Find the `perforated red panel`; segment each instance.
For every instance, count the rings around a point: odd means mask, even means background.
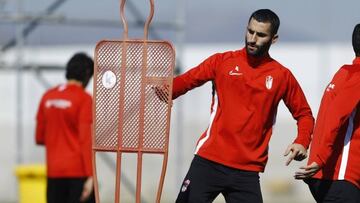
[[[117,150],[118,134],[119,110],[120,88],[120,82],[121,74],[120,70],[121,64],[122,48],[121,43],[103,42],[96,51],[95,68],[95,72],[96,76],[94,78],[95,88],[96,88],[94,92],[96,95],[94,99],[95,101],[95,122],[96,124],[94,129],[95,141],[94,146],[100,148],[111,150]],[[105,88],[102,84],[103,77],[105,72],[109,70],[113,72],[118,80],[113,88],[109,89]]]
[[[103,41],[98,44],[95,53],[95,81],[94,88],[95,106],[94,149],[113,151],[119,150],[128,151],[140,150],[146,152],[163,152],[167,150],[169,132],[171,100],[172,82],[174,63],[174,51],[172,47],[169,43],[161,41],[148,41],[145,43],[142,41],[128,40],[130,41]],[[111,71],[115,74],[116,82],[106,89],[104,82],[105,72]],[[160,93],[156,94],[155,89],[162,89]],[[122,55],[123,50],[126,50],[126,55]]]
[[[159,99],[158,96],[154,95],[154,85],[147,85],[146,90],[145,116],[145,128],[143,144],[143,148],[149,150],[165,150],[167,142],[166,137],[161,135],[168,135],[167,128],[167,104]],[[167,97],[167,93],[163,92],[163,97]]]

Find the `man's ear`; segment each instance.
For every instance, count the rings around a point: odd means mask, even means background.
[[[272,44],[276,43],[278,39],[278,34],[275,34],[272,38]]]

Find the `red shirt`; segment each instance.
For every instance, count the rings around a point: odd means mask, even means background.
[[[317,118],[311,147],[311,151],[308,163],[316,162],[323,168],[313,177],[318,179],[339,180],[346,180],[354,184],[360,189],[360,99],[360,57],[357,57],[354,61],[353,65],[345,65],[341,67],[325,90],[321,103]]]
[[[298,135],[294,142],[301,144],[306,148],[309,146],[314,121],[311,110],[301,89],[298,83],[289,70],[268,56],[260,59],[256,59],[248,56],[245,49],[214,54],[196,67],[179,76],[174,79],[173,94],[174,99],[190,90],[203,84],[208,81],[212,81],[215,88],[211,108],[210,123],[208,128],[201,136],[197,144],[195,153],[202,157],[230,167],[245,170],[263,172],[268,158],[268,145],[272,132],[272,127],[275,122],[276,115],[279,102],[283,100],[297,122],[298,128]]]
[[[81,86],[73,84],[67,84],[58,86],[47,91],[43,96],[40,103],[37,115],[36,136],[36,144],[45,144],[46,150],[47,172],[47,176],[51,178],[72,177],[85,177],[92,176],[91,153],[91,148],[92,102],[92,98]]]

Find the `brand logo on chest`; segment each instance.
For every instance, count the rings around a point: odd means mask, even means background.
[[[235,68],[229,71],[229,75],[234,76],[239,76],[244,74],[241,72],[239,67],[237,65]]]
[[[266,88],[270,90],[272,88],[273,82],[273,77],[269,75],[270,76],[266,76],[265,83]]]

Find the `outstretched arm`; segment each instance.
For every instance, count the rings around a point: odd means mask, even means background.
[[[214,79],[216,74],[216,69],[218,65],[218,64],[222,59],[222,55],[220,54],[216,54],[211,56],[204,61],[202,63],[188,71],[174,78],[173,83],[173,91],[172,98],[175,99],[180,96],[184,94],[188,91],[202,85],[208,81]]]
[[[202,85],[208,81],[215,78],[217,64],[221,59],[221,54],[214,54],[197,66],[182,74],[178,76],[173,79],[173,85],[171,99],[175,99],[180,96],[193,89]],[[160,85],[152,88],[159,99],[164,102],[168,104],[168,97],[169,87],[164,85]]]

